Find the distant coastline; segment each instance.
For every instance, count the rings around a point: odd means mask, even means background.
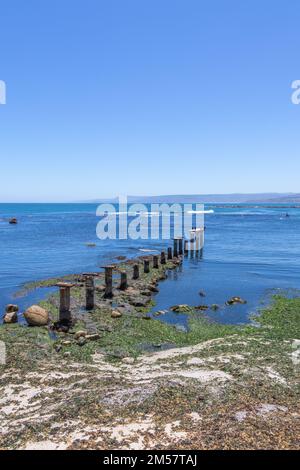
[[[300,193],[240,193],[235,193],[231,194],[216,194],[172,195],[142,196],[127,196],[128,203],[194,203],[219,204],[256,204],[260,203],[281,204],[300,204]],[[118,197],[113,198],[106,198],[81,201],[75,201],[75,203],[96,203],[105,202],[114,203],[118,202]]]

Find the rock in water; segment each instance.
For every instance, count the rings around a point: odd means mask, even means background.
[[[8,304],[6,307],[6,313],[17,312],[18,312],[19,309],[17,305],[12,304]]]
[[[185,304],[178,304],[180,305],[175,305],[171,307],[170,306],[170,310],[174,311],[175,312],[188,312],[192,311],[192,309],[189,305]]]
[[[9,224],[17,224],[18,222],[16,218],[13,218],[9,219]]]
[[[11,311],[13,312],[9,312],[5,313],[3,320],[3,323],[8,324],[12,323],[16,323],[18,322],[18,318],[17,313],[16,311]]]
[[[247,302],[247,301],[239,297],[235,296],[236,297],[233,297],[226,302],[227,307],[228,306],[230,305],[241,304],[246,304]]]
[[[44,326],[48,324],[49,320],[49,315],[47,311],[43,308],[39,306],[35,305],[34,305],[30,307],[24,312],[24,316],[27,322],[30,326]]]
[[[8,304],[6,307],[6,309],[5,314],[3,319],[3,323],[7,324],[12,323],[16,323],[18,320],[17,312],[19,310],[17,305],[12,304]]]

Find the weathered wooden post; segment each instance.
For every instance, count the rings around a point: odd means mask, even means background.
[[[162,251],[161,254],[161,262],[162,266],[164,264],[166,264],[166,256],[164,251]]]
[[[133,279],[138,279],[139,277],[139,266],[138,264],[134,264],[133,267]]]
[[[149,273],[150,269],[150,263],[148,259],[144,259],[144,273]]]
[[[172,260],[173,256],[172,255],[172,248],[170,247],[168,247],[167,255],[167,259],[170,260]]]
[[[128,286],[127,279],[127,273],[126,271],[122,271],[121,274],[120,286],[120,290],[126,290]]]
[[[154,255],[153,258],[153,268],[158,269],[159,267],[158,261],[159,259],[157,255]]]
[[[175,238],[173,240],[173,253],[174,257],[178,257],[178,240],[179,239]]]
[[[57,284],[60,290],[60,298],[59,317],[59,321],[70,321],[71,319],[70,302],[70,294],[71,286],[72,288],[74,284],[61,282]]]
[[[188,254],[188,242],[189,244],[188,240],[185,240],[184,245],[184,255],[187,256]]]
[[[105,271],[105,290],[104,297],[107,298],[111,298],[113,297],[112,280],[113,266],[106,266],[104,267]]]
[[[94,291],[95,293],[94,284],[94,279],[92,276],[88,276],[85,281],[86,291],[86,310],[92,310],[94,307],[94,297],[95,299]]]

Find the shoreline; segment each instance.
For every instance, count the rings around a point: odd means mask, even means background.
[[[77,285],[72,288],[72,312],[78,321],[68,332],[55,331],[54,338],[47,327],[26,327],[16,324],[0,326],[0,340],[6,344],[7,361],[0,379],[1,398],[0,403],[1,426],[0,448],[32,448],[69,449],[86,448],[113,449],[139,449],[290,448],[299,448],[296,429],[300,416],[297,380],[300,357],[300,340],[299,323],[300,299],[284,299],[278,296],[271,307],[264,309],[256,319],[261,327],[222,325],[208,321],[204,313],[191,307],[185,313],[189,327],[189,332],[178,331],[173,325],[156,320],[160,317],[148,315],[159,283],[165,277],[167,269],[175,269],[180,261],[172,259],[168,264],[141,275],[139,281],[130,282],[127,291],[120,291],[116,280],[113,300],[103,300],[103,274],[96,278],[96,306],[91,312],[82,311],[85,293],[81,278],[77,276]],[[51,312],[54,322],[57,318],[58,293],[39,303]],[[130,271],[135,259],[118,263],[118,269]],[[81,331],[94,338],[80,343],[76,335]],[[58,278],[35,283],[56,283]],[[260,433],[257,437],[257,422],[260,422]],[[111,316],[113,311],[119,311],[118,316]],[[140,256],[140,262],[150,256]]]

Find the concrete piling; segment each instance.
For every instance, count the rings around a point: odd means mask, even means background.
[[[183,255],[183,238],[179,238],[178,241],[178,252],[180,256]]]
[[[154,255],[153,258],[153,268],[158,269],[159,267],[159,259],[157,255]]]
[[[144,273],[149,273],[150,271],[150,263],[148,259],[145,259],[144,262]]]
[[[94,307],[95,292],[94,285],[94,280],[92,276],[88,276],[90,277],[87,277],[85,282],[86,290],[86,310],[92,310]]]
[[[175,238],[173,240],[173,255],[174,257],[178,257],[178,240],[179,239]]]
[[[164,264],[166,264],[166,255],[164,251],[162,251],[161,254],[161,262],[162,266]]]
[[[134,264],[133,267],[133,279],[138,279],[139,277],[139,266],[138,264]]]
[[[113,267],[111,266],[106,266],[104,267],[105,271],[105,290],[104,297],[107,298],[111,298],[113,297],[112,280]]]
[[[189,244],[188,240],[185,240],[184,243],[184,255],[187,256],[188,254],[188,244]]]
[[[121,272],[120,289],[121,290],[126,290],[128,286],[127,277],[127,273],[128,272],[124,271],[122,272]]]
[[[173,256],[172,255],[172,248],[170,247],[168,247],[167,255],[167,259],[170,260],[172,260]]]
[[[73,284],[67,283],[58,283],[57,286],[59,287],[60,291],[60,296],[59,317],[59,321],[70,321],[71,319],[70,302],[70,291],[72,286],[73,288]]]

